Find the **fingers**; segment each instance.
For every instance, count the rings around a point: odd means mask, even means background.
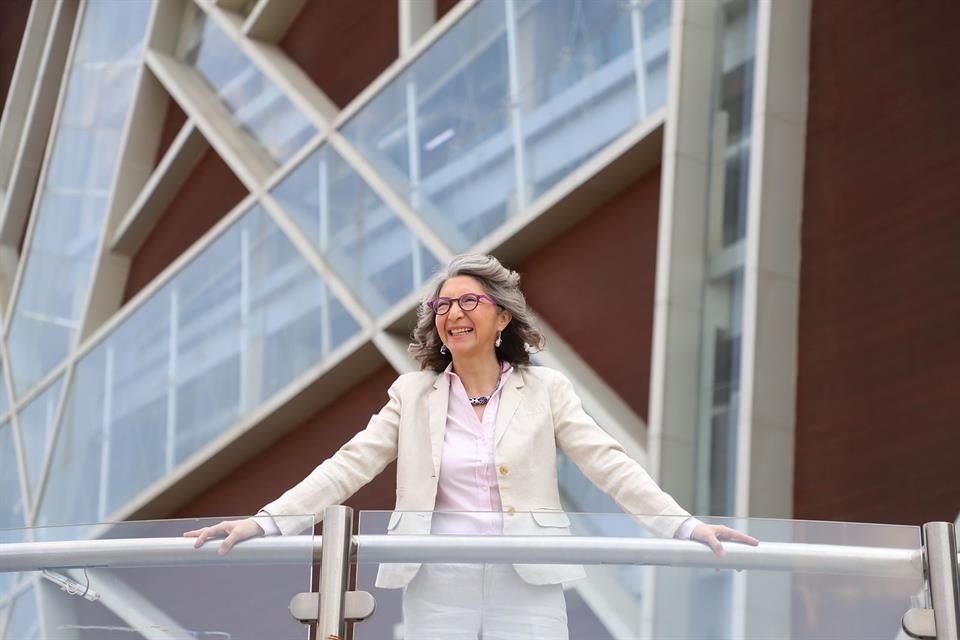
[[[230,533],[231,527],[231,523],[227,522],[218,523],[220,524],[189,531],[184,533],[183,537],[192,537],[196,538],[193,548],[199,548],[208,540],[215,537],[221,537]]]
[[[732,528],[720,525],[717,529],[716,533],[719,539],[737,542],[747,544],[753,546],[758,546],[759,540],[749,535]]]
[[[715,533],[711,531],[708,535],[705,536],[704,543],[708,545],[715,555],[719,558],[725,557],[725,551],[719,539]]]

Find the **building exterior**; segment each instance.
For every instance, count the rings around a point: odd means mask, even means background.
[[[132,519],[225,516],[251,513],[306,474],[367,422],[395,375],[415,367],[404,349],[414,312],[437,268],[457,252],[491,252],[522,273],[524,289],[547,334],[548,349],[537,358],[572,378],[588,411],[684,505],[703,516],[918,524],[955,518],[960,508],[956,379],[960,369],[960,151],[960,71],[953,42],[960,6],[951,1],[713,0],[14,0],[0,4],[0,226],[0,360],[0,537],[43,539],[47,527]],[[571,592],[571,602],[622,638],[631,621],[617,620],[616,593],[600,587]],[[610,510],[570,463],[561,461],[561,486],[572,512]],[[0,633],[28,603],[34,582],[0,576]],[[350,501],[357,510],[389,510],[395,498],[391,467]],[[727,618],[687,628],[689,637],[752,635]],[[655,635],[665,598],[644,600],[646,629]],[[722,587],[750,602],[763,596],[742,579]],[[657,593],[698,595],[665,577]]]

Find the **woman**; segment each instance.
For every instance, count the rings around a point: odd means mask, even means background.
[[[397,502],[388,527],[391,533],[563,534],[570,525],[561,508],[556,469],[557,446],[628,513],[636,514],[658,536],[696,539],[723,555],[720,539],[756,544],[756,539],[727,527],[700,523],[682,508],[584,412],[571,383],[559,372],[530,364],[529,348],[541,348],[544,339],[532,325],[516,272],[506,269],[492,256],[456,256],[421,311],[409,350],[422,371],[401,375],[388,390],[389,401],[365,428],[301,482],[264,508],[257,517],[225,522],[186,533],[200,545],[213,537],[225,537],[219,552],[225,553],[238,541],[263,534],[296,533],[314,520],[272,519],[283,514],[321,514],[324,508],[344,501],[397,459]],[[582,567],[555,565],[437,565],[399,564],[381,566],[376,585],[386,588],[405,588],[404,609],[405,638],[567,638],[562,582],[582,577]],[[487,512],[486,516],[458,516],[454,512]]]

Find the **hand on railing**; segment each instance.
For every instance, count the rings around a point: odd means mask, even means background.
[[[240,520],[233,520],[223,521],[215,525],[185,532],[182,536],[198,538],[193,546],[198,549],[209,539],[225,538],[218,551],[219,556],[229,552],[236,543],[249,538],[263,536],[265,532],[253,517]]]
[[[742,543],[754,546],[758,545],[759,541],[755,538],[737,530],[723,525],[700,524],[693,531],[690,536],[690,540],[695,540],[704,544],[711,548],[716,556],[722,558],[726,554],[720,541],[729,541]]]

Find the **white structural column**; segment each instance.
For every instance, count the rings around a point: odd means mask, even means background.
[[[93,277],[79,331],[77,344],[108,319],[121,305],[130,263],[130,256],[112,251],[114,236],[120,224],[154,173],[154,163],[170,99],[162,85],[141,60],[134,92],[121,144],[120,155],[94,261]],[[147,26],[144,49],[161,38],[170,38],[168,32],[179,23],[180,12],[169,12],[170,5],[155,3]]]
[[[723,9],[720,3],[697,0],[679,0],[673,4],[671,39],[671,60],[668,83],[668,111],[664,137],[660,203],[648,435],[649,473],[683,505],[693,508],[696,453],[697,391],[700,381],[700,345],[706,270],[705,247],[710,199],[709,186],[712,169],[711,128],[716,70],[717,12]],[[689,617],[692,582],[682,573],[647,569],[642,598],[642,638],[690,637],[694,622]]]
[[[431,0],[397,0],[399,16],[399,40],[401,57],[409,52],[414,44],[436,21],[436,3]]]
[[[700,375],[699,346],[706,268],[704,251],[710,199],[708,188],[712,162],[710,129],[715,68],[716,31],[715,27],[718,4],[696,0],[679,0],[674,6],[667,119],[663,153],[651,376],[648,449],[650,457],[649,472],[683,504],[691,504],[694,498],[692,466],[695,460],[694,443],[697,414],[696,392]]]
[[[305,4],[307,0],[258,0],[243,25],[243,31],[246,36],[266,42],[278,42],[293,23]]]
[[[800,232],[802,215],[809,61],[810,0],[759,0],[753,115],[753,137],[744,274],[742,369],[735,507],[737,516],[792,518],[800,261]],[[790,631],[791,583],[789,574],[774,580],[745,573],[736,577],[733,610],[745,614],[734,616],[733,638],[788,636]]]

